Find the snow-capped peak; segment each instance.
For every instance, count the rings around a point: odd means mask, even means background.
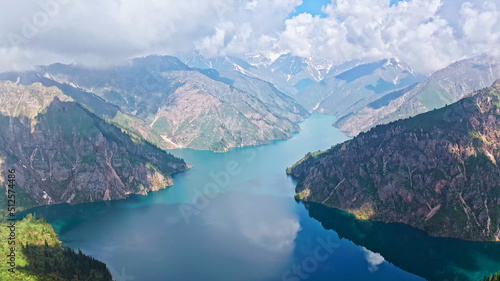
[[[247,55],[248,62],[252,65],[257,67],[261,67],[262,66],[267,67],[284,55],[289,54],[289,51],[283,50],[278,52],[268,51],[264,51],[257,54],[253,54]]]

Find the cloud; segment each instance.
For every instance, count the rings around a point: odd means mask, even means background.
[[[296,6],[301,4],[301,0],[257,0],[249,1],[243,0],[185,1],[143,0],[139,1],[123,0],[100,1],[96,0],[28,0],[24,1],[5,1],[0,4],[0,71],[8,67],[16,69],[23,68],[35,64],[57,61],[95,64],[116,62],[126,58],[154,53],[175,54],[180,51],[197,50],[213,55],[220,55],[228,53],[243,53],[266,47],[261,45],[266,37],[275,37],[284,26],[284,19]],[[42,23],[40,15],[47,18]]]
[[[467,2],[462,4],[460,12],[462,23],[462,29],[464,36],[464,45],[468,46],[474,54],[481,52],[490,53],[496,55],[500,55],[500,12],[497,6],[492,2],[485,2],[480,6],[469,2]]]
[[[265,51],[288,50],[299,56],[333,60],[337,62],[355,59],[372,60],[396,56],[406,61],[418,71],[430,72],[446,66],[453,61],[482,53],[498,54],[500,49],[500,26],[499,7],[491,0],[410,0],[391,5],[389,0],[334,0],[324,7],[321,16],[302,13],[289,18],[296,8],[302,4],[302,0],[218,0],[211,1],[117,0],[104,1],[94,0],[26,0],[2,2],[0,12],[0,71],[27,68],[37,64],[46,64],[54,62],[95,64],[94,65],[118,63],[128,58],[156,53],[175,55],[180,52],[199,51],[209,56],[228,55],[240,55]]]
[[[379,254],[380,253],[375,253],[363,247],[363,251],[365,252],[365,258],[368,263],[368,270],[373,273],[373,272],[377,271],[379,266],[385,261],[384,257]]]
[[[241,229],[242,234],[248,238],[253,243],[257,246],[259,246],[269,251],[270,250],[280,252],[284,250],[289,251],[294,248],[294,242],[301,227],[299,223],[296,219],[287,218],[276,222],[258,222],[254,225],[244,225]]]
[[[286,30],[281,34],[280,41],[283,47],[300,56],[319,56],[338,61],[347,61],[355,59],[379,59],[396,56],[401,58],[420,71],[431,71],[444,67],[453,60],[464,56],[463,52],[458,47],[458,42],[453,33],[454,29],[439,13],[443,3],[439,0],[423,0],[403,1],[391,6],[389,1],[383,0],[336,0],[323,9],[327,16],[323,18],[318,16],[314,17],[308,14],[302,14],[286,21]]]
[[[464,2],[447,0],[445,6],[442,0],[421,0],[403,1],[393,5],[384,0],[336,0],[324,8],[327,17],[312,16],[308,14],[302,14],[286,21],[286,28],[280,37],[280,44],[300,56],[318,56],[338,61],[347,61],[355,59],[380,59],[394,56],[405,60],[417,70],[423,72],[431,72],[444,67],[454,60],[483,53],[497,54],[500,46],[500,34],[499,13],[495,4],[489,1]],[[461,8],[452,9],[453,5]]]

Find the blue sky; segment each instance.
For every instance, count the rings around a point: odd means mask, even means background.
[[[314,16],[316,15],[325,16],[326,16],[321,10],[323,6],[325,6],[331,2],[331,0],[303,0],[302,4],[296,8],[295,12],[290,14],[290,18],[299,14],[304,13],[308,13]]]
[[[404,1],[409,1],[407,0],[390,0],[391,5],[396,4],[399,2]]]
[[[322,12],[322,7],[327,5],[327,4],[331,3],[331,0],[303,0],[302,4],[296,8],[295,12],[291,13],[288,18],[292,18],[292,17],[302,13],[308,13],[314,16],[319,15],[323,17],[327,16]],[[389,0],[391,5],[392,5],[405,0]]]

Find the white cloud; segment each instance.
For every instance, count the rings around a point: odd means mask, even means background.
[[[483,52],[488,53],[492,53],[496,55],[500,55],[500,12],[497,6],[492,2],[485,2],[479,7],[467,1],[466,3],[462,4],[460,12],[462,21],[462,28],[465,40],[464,44],[470,47],[471,51],[475,53]]]
[[[59,61],[67,63],[108,64],[118,62],[126,58],[156,53],[169,54],[196,49],[210,56],[225,55],[239,55],[251,52],[289,50],[295,55],[340,61],[355,59],[372,60],[396,56],[410,63],[417,71],[430,72],[443,67],[455,60],[481,53],[499,54],[500,46],[500,10],[493,0],[419,0],[403,1],[391,6],[388,0],[334,0],[324,8],[325,18],[303,13],[288,19],[289,14],[301,4],[302,0],[226,0],[202,1],[126,0],[28,0],[24,1],[3,1],[0,5],[0,70],[17,69]]]
[[[373,272],[377,271],[379,266],[385,261],[384,257],[378,253],[375,253],[363,247],[363,250],[365,254],[365,258],[368,263],[368,270],[373,273]]]
[[[89,63],[96,64],[105,61],[115,62],[126,58],[154,53],[173,54],[179,51],[193,50],[197,49],[215,55],[230,53],[241,53],[260,48],[261,38],[267,36],[275,37],[284,26],[283,20],[296,6],[301,4],[301,0],[252,0],[177,1],[153,0],[112,0],[108,1],[92,0],[63,0],[39,0],[27,0],[25,1],[3,1],[0,5],[0,71],[9,68],[24,68],[31,65],[49,63],[55,61]],[[48,14],[38,2],[49,3],[49,12],[54,11],[41,26],[33,23],[34,15]],[[16,51],[10,40],[13,36],[21,39]],[[31,31],[32,25],[36,30],[25,36],[24,30]],[[28,55],[35,54],[35,58]]]
[[[280,37],[280,44],[300,56],[320,56],[339,61],[346,61],[356,59],[378,59],[396,56],[406,61],[416,69],[423,72],[431,72],[444,67],[454,60],[483,53],[495,54],[500,48],[500,26],[499,12],[493,2],[485,1],[481,4],[468,2],[447,0],[447,9],[443,10],[444,2],[440,0],[421,0],[403,1],[391,6],[387,0],[335,0],[324,9],[327,16],[323,18],[306,14],[302,14],[286,21],[286,28]],[[454,11],[448,7],[451,5],[462,6]]]
[[[295,245],[294,242],[301,227],[298,221],[294,219],[288,218],[280,221],[269,223],[271,222],[259,222],[254,225],[244,225],[241,230],[242,234],[248,238],[255,245],[271,251],[280,252],[284,251],[289,252],[293,249]]]
[[[337,61],[346,61],[356,59],[379,59],[394,56],[402,58],[420,71],[431,71],[446,66],[450,61],[462,56],[453,33],[453,29],[446,20],[440,17],[439,12],[442,2],[438,0],[415,0],[408,2],[404,1],[390,7],[389,1],[381,0],[336,0],[325,8],[326,18],[314,17],[302,14],[291,19],[286,22],[287,26],[280,39],[282,45],[298,55],[313,55],[327,57]]]

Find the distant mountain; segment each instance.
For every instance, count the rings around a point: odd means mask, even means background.
[[[476,57],[467,59],[456,62],[445,68],[436,72],[425,81],[420,83],[416,87],[412,87],[399,91],[392,92],[381,97],[377,100],[370,103],[358,111],[354,111],[343,116],[339,116],[339,120],[335,125],[352,136],[357,135],[359,132],[367,130],[375,125],[387,123],[391,121],[416,115],[436,108],[440,108],[448,104],[455,102],[469,93],[491,85],[495,80],[500,78],[500,59],[483,55]]]
[[[303,200],[316,202],[350,212],[360,219],[370,219],[388,222],[401,222],[423,230],[434,236],[451,237],[472,240],[487,240],[500,241],[500,125],[500,79],[490,88],[486,88],[451,105],[407,119],[376,127],[344,143],[323,152],[310,153],[286,171],[298,179],[297,197]]]
[[[175,146],[222,151],[230,147],[262,144],[277,139],[283,139],[291,137],[293,133],[299,131],[299,126],[286,118],[277,116],[269,107],[260,100],[252,95],[224,83],[213,80],[197,71],[183,71],[179,72],[164,73],[164,77],[169,81],[175,81],[179,83],[175,90],[159,104],[158,110],[151,118],[150,127],[157,128],[163,132],[162,137],[172,142]]]
[[[208,149],[216,151],[224,151],[231,147],[262,144],[277,139],[283,139],[291,137],[293,133],[299,131],[299,126],[287,118],[298,121],[307,116],[307,112],[291,99],[287,98],[267,84],[260,91],[246,92],[230,85],[232,82],[213,73],[212,74],[190,68],[175,57],[163,56],[149,56],[144,58],[135,59],[126,65],[102,69],[91,69],[73,65],[56,64],[39,68],[35,73],[7,74],[0,75],[0,79],[8,79],[14,81],[19,78],[21,83],[32,83],[38,81],[51,86],[56,86],[76,99],[92,111],[130,133],[141,137],[163,148],[181,148]],[[116,114],[99,114],[99,110],[117,111]],[[81,97],[88,97],[92,102],[80,101]],[[267,102],[258,99],[268,95]],[[80,95],[70,95],[76,92]],[[276,98],[269,96],[276,94]]]
[[[182,61],[187,65],[193,68],[208,69],[214,69],[220,71],[227,71],[236,70],[244,74],[254,75],[252,72],[258,68],[249,63],[243,59],[233,56],[226,56],[210,58],[207,58],[200,54],[193,56],[181,57]]]
[[[214,70],[208,70],[211,71],[217,72],[217,76],[225,82],[252,95],[265,103],[268,107],[275,115],[283,117],[295,122],[299,121],[303,121],[305,117],[309,116],[309,112],[302,106],[296,102],[293,98],[276,89],[274,85],[266,81],[248,76],[237,71],[220,71],[220,73]]]
[[[271,72],[285,80],[292,85],[299,91],[305,88],[309,85],[315,82],[320,81],[331,71],[334,66],[334,64],[330,62],[315,60],[311,58],[308,59],[295,56],[288,54],[283,54],[278,59],[271,63],[268,67],[271,71]]]
[[[0,81],[0,171],[4,180],[8,178],[8,170],[15,169],[16,185],[16,207],[20,209],[43,205],[62,203],[81,203],[124,198],[131,193],[145,194],[149,191],[161,189],[173,184],[170,174],[188,169],[185,162],[140,139],[125,134],[118,128],[107,123],[75,101],[56,87],[46,87],[39,83],[26,86],[8,81]]]
[[[284,79],[273,74],[268,68],[269,64],[273,62],[276,58],[272,57],[261,57],[263,56],[254,57],[251,63],[243,59],[231,56],[226,56],[211,58],[207,58],[202,55],[196,54],[198,55],[181,57],[182,61],[191,67],[202,69],[211,69],[220,72],[232,72],[230,71],[238,72],[252,78],[256,78],[273,84],[279,91],[291,96],[298,92],[293,86]]]
[[[301,90],[314,83],[321,80],[336,67],[332,62],[322,61],[310,58],[308,59],[292,55],[286,52],[278,53],[260,53],[251,55],[247,55],[245,59],[229,56],[210,58],[206,58],[202,55],[188,56],[184,57],[183,61],[191,67],[200,68],[207,68],[219,71],[236,71],[253,78],[257,78],[271,83],[280,91],[288,95],[293,96]]]
[[[402,89],[425,79],[423,75],[417,74],[406,64],[396,59],[389,59],[366,64],[360,64],[334,76],[329,75],[324,79],[311,85],[299,92],[296,96],[297,101],[310,111],[315,112],[340,116],[344,116],[360,110],[370,103],[393,91]]]

